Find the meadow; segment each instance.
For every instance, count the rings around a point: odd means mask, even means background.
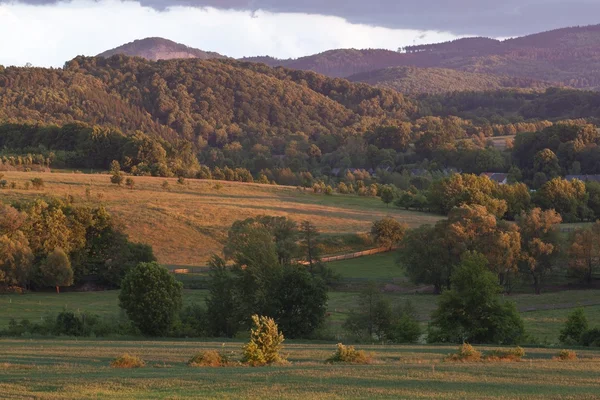
[[[571,291],[551,292],[540,295],[518,294],[504,297],[508,300],[514,301],[523,317],[527,331],[540,343],[554,344],[558,343],[558,336],[569,313],[579,307],[583,307],[592,327],[600,327],[600,290],[573,290]],[[0,329],[6,329],[11,318],[19,319],[28,319],[33,322],[38,322],[42,319],[65,310],[81,313],[86,312],[96,314],[106,318],[118,318],[124,316],[118,305],[118,291],[104,291],[100,292],[66,292],[59,295],[52,293],[33,293],[21,295],[0,295]],[[357,291],[331,291],[329,295],[328,309],[325,327],[326,336],[333,338],[344,338],[343,323],[351,311],[358,307],[359,295]],[[437,295],[406,292],[387,292],[383,295],[390,299],[394,306],[400,306],[409,301],[415,309],[419,321],[425,327],[433,310],[437,307]],[[184,305],[197,304],[204,305],[204,300],[207,295],[207,290],[184,290]]]
[[[373,221],[389,215],[413,227],[438,221],[440,216],[388,207],[378,198],[361,197],[356,195],[331,195],[315,194],[310,190],[301,190],[291,187],[213,181],[187,180],[181,186],[175,178],[134,177],[135,185],[133,190],[111,184],[108,175],[94,174],[66,173],[3,172],[5,181],[16,182],[18,190],[8,188],[0,190],[0,201],[9,202],[19,200],[55,196],[61,197],[72,196],[77,203],[95,205],[103,204],[125,227],[132,241],[151,244],[160,263],[169,265],[184,266],[204,266],[213,254],[221,252],[229,228],[234,221],[260,215],[286,216],[296,221],[309,220],[326,236],[353,238],[360,233],[368,232]],[[36,177],[43,178],[45,185],[42,190],[24,189],[25,183]],[[345,250],[342,242],[334,246],[339,250]],[[168,190],[163,187],[164,181],[168,182]]]
[[[372,365],[332,365],[323,363],[335,350],[335,344],[284,343],[284,351],[291,363],[285,366],[263,367],[192,368],[185,365],[188,359],[200,350],[214,349],[240,357],[242,342],[147,341],[131,342],[91,340],[70,341],[64,340],[37,340],[9,339],[0,341],[0,360],[11,360],[0,364],[0,392],[3,398],[90,399],[104,398],[117,399],[243,398],[248,399],[338,399],[342,398],[399,399],[502,399],[513,398],[528,399],[597,398],[600,385],[600,351],[578,350],[579,359],[574,361],[554,361],[555,349],[526,349],[527,354],[521,362],[475,362],[457,363],[443,361],[447,354],[455,351],[456,346],[360,346],[376,359]],[[146,367],[138,369],[113,369],[109,367],[110,360],[126,352],[137,355],[146,361]]]

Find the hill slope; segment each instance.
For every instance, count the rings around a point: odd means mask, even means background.
[[[523,78],[476,73],[438,68],[395,67],[360,73],[346,78],[354,82],[363,82],[383,88],[392,89],[405,93],[419,93],[438,94],[456,91],[486,91],[506,89],[533,89],[542,90],[557,85],[547,82],[537,81],[530,78]]]
[[[104,52],[97,56],[107,58],[116,55],[136,56],[155,61],[159,60],[180,59],[195,58],[202,59],[227,58],[215,52],[208,52],[183,45],[170,40],[154,37],[134,41]]]
[[[402,52],[372,49],[365,50],[345,49],[334,50],[293,60],[278,60],[261,57],[248,61],[266,62],[270,65],[313,71],[335,77],[346,77],[360,73],[398,66],[408,66],[432,68],[444,68],[470,72],[523,78],[558,83],[577,88],[600,89],[600,25],[594,26],[566,28],[503,41],[486,38],[467,38],[444,43],[405,47]]]
[[[0,119],[17,122],[48,123],[82,122],[116,127],[129,132],[140,130],[169,139],[181,138],[194,142],[200,137],[215,141],[233,139],[240,131],[253,132],[259,136],[283,136],[302,132],[309,135],[320,134],[350,134],[376,121],[405,119],[416,110],[415,105],[396,92],[329,78],[309,72],[272,69],[260,64],[244,63],[231,60],[216,60],[182,59],[156,62],[122,56],[114,56],[108,59],[80,57],[67,63],[65,70],[51,69],[11,68],[0,70]]]

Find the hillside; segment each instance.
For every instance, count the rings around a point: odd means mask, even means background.
[[[170,183],[169,189],[163,188],[164,178],[135,177],[135,190],[129,190],[111,184],[108,175],[65,174],[61,173],[45,174],[3,171],[4,179],[17,184],[18,189],[2,189],[2,202],[55,196],[63,198],[69,194],[78,203],[93,205],[103,204],[125,227],[132,241],[151,244],[160,262],[166,264],[201,266],[206,264],[212,254],[221,252],[229,228],[235,221],[259,215],[287,216],[298,222],[309,218],[323,234],[333,235],[350,234],[369,231],[373,221],[391,215],[413,227],[428,223],[434,223],[442,217],[434,215],[386,207],[379,198],[342,195],[330,196],[315,194],[311,191],[299,192],[295,188],[265,185],[222,182],[220,188],[212,181],[188,180],[185,185],[176,184],[176,178],[167,179]],[[25,182],[35,177],[42,177],[46,183],[43,192],[22,189]],[[339,244],[338,249],[351,251]],[[90,197],[86,193],[86,188],[90,189]]]
[[[538,81],[528,78],[521,78],[469,72],[438,68],[394,67],[361,73],[346,78],[354,82],[364,82],[378,87],[395,90],[405,93],[415,94],[419,93],[436,94],[458,91],[488,91],[506,89],[530,89],[543,90],[556,85],[551,83]]]
[[[445,43],[405,47],[401,52],[372,49],[365,50],[345,49],[331,50],[326,52],[292,60],[279,60],[259,58],[255,61],[297,69],[309,70],[335,77],[346,77],[363,72],[372,71],[397,66],[407,66],[433,68],[444,68],[477,73],[516,77],[556,83],[577,88],[594,89],[600,88],[600,25],[566,28],[503,41],[485,38],[467,38]]]
[[[159,60],[180,59],[196,58],[201,59],[218,59],[226,57],[214,52],[208,52],[190,47],[170,40],[154,37],[134,41],[104,52],[97,56],[107,58],[116,55],[123,55],[140,57],[155,61]]]
[[[250,131],[265,137],[276,135],[286,136],[300,131],[306,134],[352,134],[377,121],[405,119],[416,110],[415,105],[396,92],[324,77],[313,73],[280,69],[274,70],[258,64],[219,60],[182,59],[156,62],[122,56],[114,56],[108,59],[79,57],[67,63],[65,69],[17,68],[0,69],[0,120],[20,122],[65,124],[72,121],[115,127],[127,132],[139,130],[171,140],[178,138],[194,141],[200,136],[206,140],[218,140],[213,136],[218,129],[232,138],[241,131]]]

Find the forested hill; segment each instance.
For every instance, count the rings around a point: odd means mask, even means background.
[[[437,94],[459,91],[488,91],[504,89],[518,89],[543,90],[557,85],[549,82],[537,81],[530,78],[523,78],[476,73],[439,68],[394,67],[361,73],[346,78],[351,81],[367,83],[378,87],[391,89],[410,94],[420,93]]]
[[[134,41],[104,52],[97,56],[107,58],[116,55],[121,55],[142,57],[152,61],[161,60],[194,58],[205,59],[214,59],[227,58],[224,56],[214,52],[209,52],[189,47],[185,45],[161,38],[153,37]]]
[[[311,72],[272,69],[262,65],[234,61],[186,59],[153,62],[138,58],[115,56],[107,59],[79,57],[67,63],[64,69],[12,68],[0,69],[0,120],[15,122],[46,123],[60,124],[76,121],[114,127],[131,132],[139,130],[168,139],[181,138],[196,142],[199,138],[226,143],[243,131],[260,136],[284,136],[301,132],[308,135],[356,133],[375,123],[390,122],[409,119],[416,111],[416,106],[397,92],[325,77]]]
[[[284,66],[290,68],[315,71],[329,76],[340,77],[347,77],[355,74],[397,66],[407,66],[433,68],[444,68],[477,73],[508,76],[552,82],[577,88],[600,89],[600,25],[593,26],[566,28],[503,41],[485,38],[467,38],[445,43],[405,47],[402,52],[377,49],[360,50],[350,49],[340,49],[291,60],[279,60],[263,57],[246,60],[266,63],[272,66]]]

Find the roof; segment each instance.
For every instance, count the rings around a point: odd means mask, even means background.
[[[574,179],[580,180],[585,182],[590,181],[600,182],[600,175],[567,175],[565,180],[571,181],[576,180]]]
[[[485,172],[487,173],[482,173],[481,176],[486,176],[490,178],[490,179],[499,183],[501,183],[507,181],[508,177],[508,174],[504,173],[499,173]]]

